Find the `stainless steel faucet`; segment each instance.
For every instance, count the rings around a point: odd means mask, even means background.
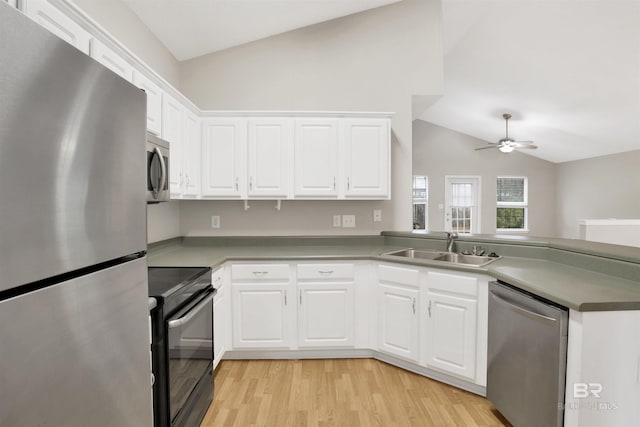
[[[453,247],[455,239],[457,239],[459,236],[457,232],[447,232],[447,242],[446,247],[447,252],[452,252]]]

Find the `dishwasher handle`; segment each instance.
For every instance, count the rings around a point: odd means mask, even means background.
[[[555,323],[558,319],[547,316],[528,310],[513,303],[505,299],[497,294],[492,290],[490,290],[491,297],[493,297],[497,302],[507,306],[514,311],[518,313],[526,316],[535,320],[539,320],[548,323]]]

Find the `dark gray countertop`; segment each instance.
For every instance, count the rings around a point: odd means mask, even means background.
[[[214,268],[228,261],[252,261],[371,260],[471,272],[484,273],[554,302],[575,310],[585,311],[640,310],[640,281],[590,270],[554,260],[540,259],[539,252],[532,252],[537,258],[506,256],[482,268],[452,264],[440,261],[416,260],[384,255],[382,253],[408,247],[415,242],[415,234],[405,241],[396,237],[405,237],[393,233],[394,240],[379,236],[327,238],[282,237],[266,238],[198,238],[175,239],[162,244],[150,245],[148,262],[150,266],[210,266]],[[626,276],[636,277],[635,267],[640,273],[640,264],[627,262],[635,257],[624,247],[615,247],[611,250],[612,245],[595,245],[602,256],[599,262],[619,263],[618,256],[622,255]],[[557,247],[561,245],[531,239],[531,247],[543,246],[552,250],[568,250]],[[498,239],[482,237],[484,243],[499,245]],[[579,246],[565,243],[570,252],[579,252]],[[585,254],[592,258],[596,255],[592,251]],[[585,245],[589,249],[593,249],[593,245]],[[612,268],[620,267],[615,263]]]

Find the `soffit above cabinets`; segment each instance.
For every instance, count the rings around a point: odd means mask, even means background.
[[[400,1],[399,0],[190,0],[123,0],[129,7],[173,54],[180,61],[185,60],[307,26]]]

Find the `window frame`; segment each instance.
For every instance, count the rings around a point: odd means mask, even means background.
[[[505,233],[529,233],[528,222],[528,176],[501,175],[496,177],[496,232]],[[523,202],[502,202],[498,201],[498,179],[523,179],[524,181]],[[524,212],[524,228],[498,228],[497,223],[497,212],[499,208],[523,208]]]

